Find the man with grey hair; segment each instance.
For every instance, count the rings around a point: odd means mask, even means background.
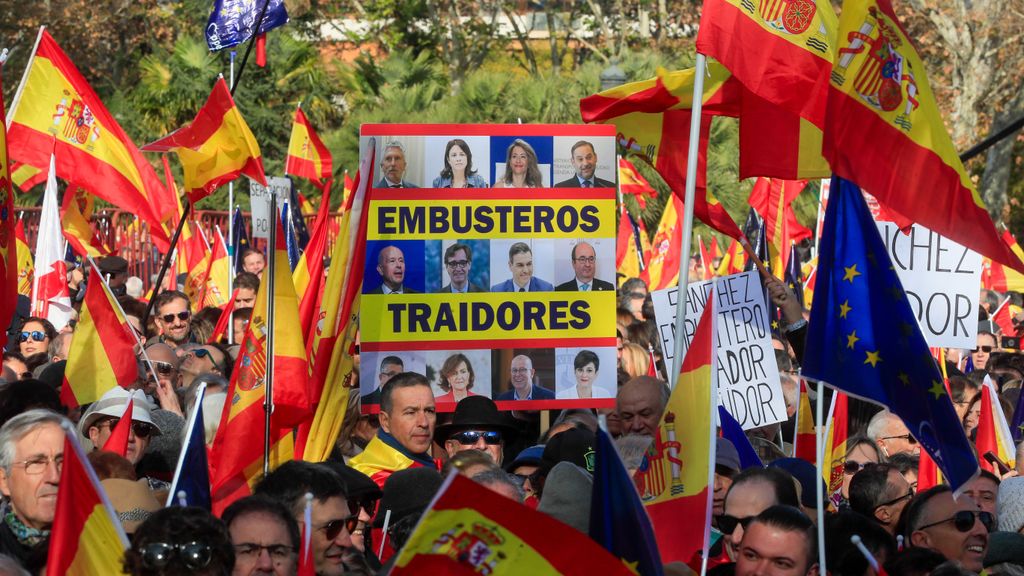
[[[506,497],[519,503],[523,503],[525,497],[525,493],[521,485],[515,481],[510,474],[502,470],[489,470],[477,474],[472,477],[472,480],[494,492]]]
[[[876,443],[883,455],[887,458],[900,453],[908,453],[914,455],[920,454],[920,445],[899,416],[887,410],[882,410],[874,415],[869,422],[867,428],[867,436]]]
[[[376,184],[376,188],[419,188],[419,186],[403,179],[407,168],[404,145],[397,141],[391,141],[386,144],[383,151],[380,163],[381,172],[383,176],[380,181]]]
[[[654,377],[644,375],[632,378],[619,388],[616,397],[616,411],[621,418],[622,434],[638,434],[653,437],[658,429],[661,419],[669,400],[670,391],[664,382]]]
[[[47,351],[50,363],[57,362],[61,360],[67,360],[73,334],[69,332],[62,332],[52,339],[48,346]]]
[[[12,418],[0,428],[0,491],[5,499],[0,516],[0,554],[6,554],[24,563],[35,546],[49,535],[55,513],[65,441],[64,425],[71,426],[65,417],[47,409],[32,409]]]

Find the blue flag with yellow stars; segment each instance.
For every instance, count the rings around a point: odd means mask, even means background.
[[[819,268],[806,341],[803,374],[822,381],[851,395],[886,406],[903,420],[912,434],[935,462],[955,491],[978,472],[978,463],[948,395],[937,365],[919,328],[914,314],[861,192],[854,184],[839,178],[833,178],[819,249]]]

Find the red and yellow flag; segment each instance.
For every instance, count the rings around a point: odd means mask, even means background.
[[[73,191],[70,186],[65,192],[64,199],[61,209],[61,220],[64,236],[71,246],[75,253],[82,257],[98,258],[111,252],[94,233],[90,224],[90,219],[94,211],[95,197],[80,186],[75,186]]]
[[[718,273],[719,276],[725,276],[742,272],[745,266],[747,258],[746,252],[742,247],[738,240],[732,239],[731,243],[724,256],[719,266]]]
[[[810,401],[805,380],[801,379],[796,420],[793,453],[796,458],[802,459],[813,464],[817,463],[814,419],[811,409]]]
[[[650,245],[643,219],[635,220],[623,205],[620,215],[620,221],[616,244],[616,266],[617,274],[623,283],[627,279],[639,277],[645,264],[642,260],[650,251]]]
[[[237,107],[223,78],[219,78],[206,102],[190,125],[179,129],[167,136],[144,146],[143,150],[159,152],[177,152],[184,171],[184,185],[190,200],[194,203],[210,194],[217,188],[243,174],[263,185],[267,185],[259,146]]]
[[[229,286],[231,272],[230,268],[231,264],[224,239],[219,228],[215,227],[213,243],[209,262],[205,277],[205,282],[202,297],[202,306],[220,308],[229,302],[230,291]]]
[[[636,476],[637,484],[654,528],[656,540],[664,562],[687,561],[700,551],[707,555],[712,496],[713,450],[715,434],[715,422],[712,415],[717,409],[717,392],[715,382],[715,334],[716,330],[715,293],[712,289],[681,366],[681,371],[652,444]]]
[[[640,173],[632,162],[624,158],[619,158],[619,190],[623,195],[628,194],[634,196],[638,203],[641,211],[646,210],[646,200],[657,198],[657,192],[650,184]]]
[[[24,192],[28,192],[34,186],[45,183],[47,176],[46,172],[39,168],[18,162],[10,162],[10,180]]]
[[[19,274],[18,241],[15,228],[22,227],[20,220],[15,220],[14,200],[7,146],[6,125],[6,117],[2,92],[2,78],[0,78],[0,302],[6,303],[0,309],[0,326],[9,326],[13,317],[19,289]],[[7,339],[6,330],[0,333],[0,348],[4,347]]]
[[[1024,275],[985,256],[983,260],[982,283],[983,287],[1003,293],[1009,291],[1024,292]],[[1003,230],[1002,239],[1015,255],[1024,260],[1024,251],[1009,230]]]
[[[86,292],[69,350],[61,394],[62,403],[72,407],[94,402],[115,386],[130,387],[136,382],[138,375],[134,347],[138,343],[118,304],[101,277],[97,267],[91,266]]]
[[[39,169],[49,166],[51,152],[56,156],[56,173],[58,177],[84,187],[94,194],[126,211],[136,214],[151,225],[152,240],[160,251],[167,251],[170,240],[161,227],[162,218],[173,209],[173,202],[151,166],[142,155],[71,61],[47,32],[41,28],[36,50],[28,66],[20,95],[11,112],[9,135],[13,159]]]
[[[943,122],[927,77],[925,67],[897,18],[889,0],[852,0],[843,4],[837,55],[831,77],[824,151],[836,175],[850,180],[869,192],[894,212],[997,261],[1024,272],[1024,264],[1001,239],[979,194],[964,167]]]
[[[644,257],[647,267],[639,274],[651,291],[662,289],[677,285],[682,263],[685,259],[680,254],[683,229],[682,221],[683,203],[677,195],[673,194],[667,202],[657,230],[651,242],[650,250]]]
[[[34,262],[32,252],[28,244],[27,238],[25,233],[23,220],[19,219],[16,224],[15,229],[16,255],[17,285],[17,291],[18,295],[30,298],[31,296],[34,274]]]
[[[767,242],[771,259],[771,268],[781,274],[787,269],[791,244],[812,236],[811,230],[799,224],[791,204],[807,185],[805,180],[791,181],[762,177],[757,180],[748,199],[749,205],[764,219]]]
[[[129,544],[116,512],[107,497],[72,430],[65,430],[64,457],[54,519],[49,539],[47,562],[47,573],[75,576],[93,576],[97,574],[123,574],[121,559]]]
[[[134,407],[134,398],[129,396],[129,400],[121,417],[111,430],[111,433],[101,450],[115,453],[127,459]]]
[[[307,179],[315,183],[318,187],[323,187],[332,176],[332,156],[311,125],[301,108],[297,106],[292,127],[285,164],[285,173]]]
[[[309,242],[300,257],[292,276],[296,293],[299,298],[299,318],[301,329],[301,334],[309,336],[319,310],[319,300],[323,292],[324,274],[323,260],[326,251],[329,231],[330,207],[330,188],[331,180],[324,182],[320,208],[313,224]]]
[[[998,475],[1002,473],[984,457],[986,453],[992,452],[1011,468],[1015,466],[1016,447],[1005,415],[999,402],[995,387],[990,378],[986,377],[981,390],[982,397],[975,444],[977,451],[980,467]]]
[[[549,516],[512,501],[459,474],[451,474],[442,486],[437,497],[427,510],[397,557],[391,575],[447,574],[600,574],[610,576],[627,576],[634,573],[619,559],[584,534],[571,529]]]
[[[178,262],[178,269],[186,274],[186,280],[184,286],[184,292],[188,296],[195,312],[203,307],[202,296],[206,286],[207,272],[212,261],[210,247],[200,226],[195,220],[189,220],[183,230],[183,234],[179,241]],[[184,229],[189,229],[189,235],[184,233]]]
[[[696,43],[697,51],[716,59],[736,77],[749,91],[770,103],[807,120],[819,129],[824,128],[828,75],[832,67],[832,48],[836,42],[837,18],[828,0],[771,0],[754,4],[740,0],[705,0]]]
[[[702,274],[702,280],[711,280],[715,275],[715,271],[713,266],[713,262],[711,254],[708,248],[704,245],[703,237],[699,235],[698,238],[698,244]]]
[[[841,497],[841,489],[843,478],[843,469],[847,451],[847,440],[849,435],[848,422],[848,397],[844,392],[834,391],[830,408],[823,452],[822,470],[827,484],[829,497],[833,502],[837,502]]]

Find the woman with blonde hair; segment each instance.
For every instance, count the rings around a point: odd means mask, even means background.
[[[628,374],[631,378],[648,374],[650,366],[650,359],[648,351],[638,344],[631,342],[624,342],[620,362],[622,370]]]
[[[532,146],[522,139],[515,139],[507,151],[504,175],[495,182],[494,188],[533,188],[543,186],[542,176],[539,168],[537,155]]]

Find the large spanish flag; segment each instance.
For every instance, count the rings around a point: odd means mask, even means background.
[[[69,427],[65,431],[64,457],[54,519],[49,539],[47,562],[47,573],[74,576],[94,576],[98,574],[122,574],[122,557],[129,544],[116,512],[107,497],[81,446],[75,438],[75,431]]]
[[[684,258],[680,253],[683,230],[682,216],[683,210],[683,203],[677,194],[673,194],[668,197],[658,228],[653,238],[648,252],[645,256],[646,268],[641,272],[640,276],[652,291],[666,288],[677,285],[681,270],[687,270],[683,267],[683,262],[688,262],[688,258]]]
[[[95,197],[79,185],[66,190],[60,212],[64,236],[76,254],[82,257],[98,258],[111,252],[94,233],[90,224],[90,219],[94,211]]]
[[[889,0],[851,0],[843,4],[837,55],[831,77],[824,145],[824,152],[836,175],[854,182],[894,212],[997,261],[1024,272],[1024,264],[1001,239],[979,194],[962,164],[943,122],[927,77],[925,67],[896,16]]]
[[[194,203],[210,194],[217,188],[243,174],[263,185],[267,185],[259,146],[237,107],[223,77],[217,80],[210,95],[192,123],[154,142],[143,146],[143,150],[159,152],[177,152],[184,171],[184,185],[190,200]]]
[[[828,74],[832,67],[832,48],[835,44],[837,20],[829,0],[764,0],[755,3],[748,0],[705,0],[696,43],[697,51],[716,59],[724,66],[751,92],[773,104],[806,119],[819,128],[824,128]]]
[[[587,536],[544,514],[512,501],[457,473],[453,473],[447,479],[397,557],[391,575],[449,574],[490,574],[494,576],[521,574],[599,574],[609,576],[634,574],[623,562]]]
[[[14,233],[16,248],[17,291],[19,296],[31,297],[32,287],[34,279],[34,261],[32,252],[29,247],[22,218],[17,220]]]
[[[301,108],[297,106],[292,127],[285,164],[285,173],[311,180],[319,187],[323,187],[332,176],[332,156],[311,125]]]
[[[115,386],[130,387],[136,382],[138,374],[134,348],[137,341],[119,306],[100,275],[97,267],[91,266],[86,291],[78,322],[70,345],[61,394],[61,399],[64,404],[72,407],[94,402]]]
[[[715,293],[712,289],[681,367],[681,371],[650,449],[636,476],[638,486],[654,528],[663,562],[688,561],[699,551],[707,555],[711,508],[715,426],[712,414],[717,411],[715,336],[717,318],[714,309]]]
[[[164,216],[173,210],[172,201],[152,167],[110,113],[82,75],[45,29],[41,29],[34,54],[28,65],[18,99],[13,103],[9,123],[9,136],[13,159],[39,169],[46,169],[52,152],[56,157],[56,172],[58,177],[84,187],[94,194],[122,209],[133,213],[149,223],[153,241],[162,252],[168,250],[169,240],[161,225]]]
[[[13,317],[19,289],[18,257],[18,240],[16,236],[16,229],[21,222],[15,219],[13,192],[11,184],[10,164],[7,150],[6,121],[2,89],[2,78],[0,78],[0,300],[4,305],[0,310],[0,326],[9,326]],[[5,329],[0,335],[0,348],[4,347],[7,337]]]

